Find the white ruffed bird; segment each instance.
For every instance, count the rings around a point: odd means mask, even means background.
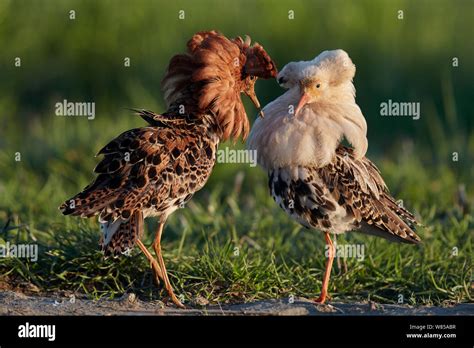
[[[324,233],[329,252],[320,296],[315,301],[323,304],[327,297],[329,279],[335,252],[330,233],[339,234],[351,231],[358,231],[395,241],[416,244],[421,240],[414,231],[417,223],[414,215],[398,204],[390,194],[376,166],[365,156],[368,146],[366,121],[355,99],[355,89],[352,81],[355,74],[355,66],[346,52],[341,49],[323,52],[311,61],[292,62],[286,65],[277,76],[278,83],[288,91],[262,109],[266,118],[256,120],[249,137],[248,148],[257,151],[258,163],[268,172],[270,192],[277,204],[294,219],[307,228],[319,230]],[[353,147],[347,147],[340,144],[344,137]]]

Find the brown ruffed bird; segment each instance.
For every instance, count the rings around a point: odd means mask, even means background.
[[[162,83],[167,110],[163,115],[141,110],[137,113],[148,122],[147,126],[126,131],[102,148],[97,154],[105,156],[93,171],[99,176],[81,192],[62,204],[60,208],[63,214],[90,217],[98,215],[102,233],[100,244],[106,255],[119,255],[129,250],[136,244],[150,261],[157,283],[162,279],[173,302],[180,307],[184,307],[175,295],[168,277],[161,249],[161,236],[168,216],[191,199],[194,193],[204,186],[216,161],[216,152],[219,142],[230,138],[237,139],[241,136],[245,139],[249,131],[249,122],[241,98],[241,93],[247,94],[259,109],[259,105],[254,89],[256,79],[276,77],[277,71],[274,63],[260,44],[251,45],[250,38],[243,40],[239,37],[231,40],[214,31],[196,33],[187,44],[187,53],[174,56],[171,60]],[[143,220],[147,217],[159,217],[159,224],[153,244],[156,260],[141,241],[143,231]]]
[[[324,233],[328,249],[328,259],[322,285],[321,295],[315,301],[319,303],[325,303],[330,274],[335,252],[329,233],[340,234],[355,230],[394,241],[415,244],[421,240],[415,232],[417,222],[413,214],[398,204],[389,192],[386,185],[377,168],[365,155],[368,147],[366,121],[355,99],[355,90],[352,80],[355,74],[355,66],[344,50],[324,51],[312,61],[291,62],[282,69],[277,78],[280,85],[289,90],[264,108],[265,118],[256,120],[249,137],[248,148],[258,151],[258,162],[268,172],[270,192],[277,204],[294,219],[308,229],[316,229]],[[344,137],[352,144],[352,148],[340,144]]]

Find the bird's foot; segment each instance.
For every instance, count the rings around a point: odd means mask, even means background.
[[[318,304],[323,304],[327,301],[325,300],[331,300],[331,296],[324,292],[317,298],[310,299],[314,302]]]
[[[172,293],[169,293],[171,301],[179,308],[184,309],[186,309],[186,305],[185,307],[180,300],[171,292]],[[167,299],[163,301],[167,306],[168,302]]]

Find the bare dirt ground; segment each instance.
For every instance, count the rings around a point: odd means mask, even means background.
[[[166,305],[160,301],[142,301],[133,294],[128,294],[117,300],[101,300],[95,301],[64,296],[31,296],[8,290],[0,291],[0,315],[135,315],[275,315],[279,316],[298,315],[474,315],[474,303],[459,304],[448,307],[411,307],[406,305],[379,304],[374,302],[360,303],[331,303],[327,305],[316,305],[307,299],[297,298],[291,303],[286,299],[255,301],[251,303],[224,305],[211,305],[201,306],[197,304],[189,305],[187,309],[178,309],[174,306]]]

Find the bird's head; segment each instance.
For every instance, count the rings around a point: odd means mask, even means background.
[[[222,140],[226,140],[231,137],[236,140],[240,135],[245,139],[249,132],[250,124],[241,99],[242,92],[248,95],[257,108],[260,109],[260,104],[256,96],[254,88],[257,77],[266,79],[276,77],[277,73],[276,66],[262,46],[257,43],[251,45],[250,37],[230,39],[216,31],[197,32],[187,43],[187,53],[174,56],[171,60],[162,84],[167,105],[184,105],[187,111],[196,115],[209,114],[214,117]]]
[[[306,105],[318,102],[323,103],[340,102],[347,98],[353,98],[355,93],[352,81],[355,74],[355,66],[346,52],[340,49],[331,51],[325,51],[309,62],[298,62],[290,63],[284,67],[279,76],[288,88],[298,88],[300,93],[299,100],[296,106],[294,114],[296,116]]]
[[[231,137],[236,139],[241,135],[245,139],[249,132],[249,121],[242,102],[241,93],[245,93],[260,110],[260,104],[256,96],[254,88],[256,80],[261,77],[265,79],[276,77],[277,71],[275,64],[262,46],[257,43],[252,45],[249,36],[244,39],[238,37],[231,40],[216,32],[207,33],[203,39],[203,33],[198,33],[199,40],[191,40],[191,42],[200,42],[194,46],[192,53],[197,66],[192,75],[192,82],[200,85],[197,92],[199,109],[203,111],[211,111],[215,116],[222,134],[221,138],[225,140]]]
[[[237,68],[236,78],[240,73],[240,83],[238,83],[241,93],[245,93],[251,100],[258,109],[260,109],[260,104],[256,95],[254,87],[258,78],[268,79],[277,77],[277,70],[275,64],[261,45],[257,43],[251,45],[251,38],[247,35],[244,40],[239,36],[232,41],[238,46],[240,51],[239,64],[235,64]],[[260,114],[263,118],[263,113],[260,111]]]
[[[341,50],[323,52],[311,61],[292,62],[286,65],[278,75],[277,80],[287,91],[264,107],[265,118],[255,120],[247,145],[249,149],[258,151],[258,162],[266,169],[307,166],[322,167],[331,162],[337,148],[344,137],[353,147],[355,157],[360,158],[364,156],[368,148],[366,120],[355,100],[355,91],[352,81],[355,74],[355,67],[347,53]]]

